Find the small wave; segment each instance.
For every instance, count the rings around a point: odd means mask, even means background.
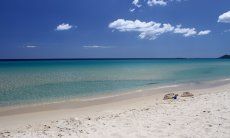
[[[230,78],[224,78],[226,79],[222,79],[214,80],[214,82],[221,82],[230,81]]]
[[[226,79],[219,80],[222,81],[229,81],[230,79],[230,78],[226,78]]]
[[[168,88],[177,87],[181,85],[167,85],[165,86],[161,86],[154,88],[157,89]]]

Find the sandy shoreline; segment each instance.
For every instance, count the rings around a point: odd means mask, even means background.
[[[127,94],[116,98],[105,98],[104,100],[94,101],[93,106],[90,101],[86,101],[84,105],[78,106],[79,103],[75,101],[68,102],[64,104],[60,103],[53,104],[35,107],[30,107],[22,108],[22,110],[14,109],[8,110],[4,109],[0,110],[0,126],[1,136],[6,135],[4,132],[10,132],[10,136],[17,137],[57,137],[59,133],[63,136],[68,137],[74,136],[83,137],[91,137],[95,136],[100,137],[125,137],[129,136],[136,137],[154,136],[159,137],[193,137],[191,136],[200,137],[205,136],[207,132],[211,136],[229,137],[230,123],[230,93],[230,83],[226,83],[222,85],[214,85],[215,83],[209,88],[193,88],[195,87],[174,88],[164,89],[164,91],[160,90],[154,94],[147,91],[141,92],[137,92],[135,96]],[[163,101],[162,99],[164,94],[170,92],[181,93],[185,91],[189,91],[195,94],[195,98],[180,98],[174,101]],[[189,131],[195,132],[194,131],[187,128],[194,129],[194,125],[198,128],[195,130],[203,133],[198,134],[193,134]],[[185,129],[186,131],[175,133],[178,129]],[[60,130],[57,126],[62,127],[69,129]],[[108,133],[102,133],[103,129],[107,129]],[[49,126],[48,128],[44,127],[44,124]],[[43,131],[47,131],[47,134],[43,134]],[[202,111],[209,112],[207,115]],[[81,122],[77,127],[75,124]],[[90,123],[89,127],[87,127],[87,123]],[[175,125],[174,128],[169,123]],[[184,123],[189,123],[185,127]],[[162,127],[166,127],[166,132]],[[212,134],[218,130],[215,135]],[[147,118],[150,122],[146,122]],[[197,124],[193,124],[194,120]],[[105,123],[106,127],[102,124]],[[207,125],[207,131],[205,125]],[[168,128],[170,125],[172,128]],[[107,128],[111,128],[108,131]]]
[[[144,88],[133,90],[122,92],[118,92],[118,94],[112,94],[102,95],[95,97],[91,97],[78,99],[74,99],[65,101],[61,101],[50,103],[31,104],[16,106],[12,106],[0,107],[0,117],[5,116],[21,114],[37,112],[46,111],[59,110],[64,109],[81,108],[96,105],[106,104],[114,102],[118,102],[120,101],[127,100],[135,98],[152,96],[157,97],[161,96],[166,93],[176,91],[189,91],[199,89],[204,89],[222,86],[223,85],[230,84],[230,79],[219,79],[221,80],[209,81],[204,81],[200,84],[191,83],[179,84],[171,84],[160,86],[152,86]]]

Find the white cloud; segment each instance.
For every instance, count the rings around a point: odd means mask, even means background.
[[[35,48],[39,46],[32,45],[28,45],[24,47],[29,48]]]
[[[135,8],[131,9],[129,9],[130,12],[134,12],[135,10]]]
[[[218,22],[225,23],[230,23],[230,11],[226,12],[219,16],[218,21]]]
[[[167,5],[167,2],[164,0],[148,0],[147,3],[150,7],[151,6],[158,5],[163,6]]]
[[[133,0],[132,4],[139,8],[139,7],[143,6],[138,3],[141,1],[138,0]]]
[[[181,34],[183,34],[183,36],[187,37],[196,35],[197,33],[195,28],[181,28],[181,25],[177,25],[175,29],[174,28],[174,33]]]
[[[142,31],[139,35],[140,38],[142,39],[146,39],[153,40],[157,38],[159,36],[165,33],[172,31],[175,28],[169,24],[154,23],[153,26],[150,27],[142,30]]]
[[[205,30],[201,31],[197,34],[200,35],[207,35],[212,32],[210,31],[212,30]]]
[[[198,35],[196,29],[194,28],[182,28],[180,24],[175,27],[168,23],[157,23],[152,21],[148,22],[142,22],[139,20],[132,21],[132,20],[117,19],[109,24],[108,26],[109,28],[117,30],[121,32],[135,32],[139,33],[139,37],[140,39],[144,39],[153,40],[159,37],[161,35],[170,32],[178,34],[182,34],[184,37],[195,36],[193,35]],[[207,29],[204,33],[204,31],[199,33],[203,34],[206,33]],[[207,32],[209,33],[211,32]]]
[[[162,34],[173,30],[173,27],[169,24],[164,24],[153,22],[142,22],[139,20],[132,21],[130,20],[119,19],[109,24],[109,28],[115,29],[121,32],[138,32],[140,33],[139,36],[141,39],[146,39],[153,40],[157,38],[158,36]]]
[[[56,27],[57,32],[58,31],[68,30],[72,28],[73,26],[67,23],[63,23],[59,25]]]
[[[186,1],[184,0],[148,0],[147,3],[149,6],[153,6],[157,5],[161,6],[165,6],[169,3],[167,2],[175,2],[173,1],[177,2]]]
[[[92,46],[83,46],[83,48],[110,48],[112,47],[106,46],[94,45],[90,45]]]

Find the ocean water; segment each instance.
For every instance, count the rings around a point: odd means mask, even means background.
[[[149,87],[147,86],[155,87],[159,85],[164,85],[180,83],[187,83],[205,81],[219,79],[230,78],[230,60],[226,59],[128,59],[124,60],[53,60],[19,61],[0,61],[0,106],[4,106],[28,104],[63,100],[96,96],[106,94],[111,94],[128,90]]]

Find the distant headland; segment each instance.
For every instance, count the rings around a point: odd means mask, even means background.
[[[218,58],[225,59],[230,59],[230,55],[224,55]]]

